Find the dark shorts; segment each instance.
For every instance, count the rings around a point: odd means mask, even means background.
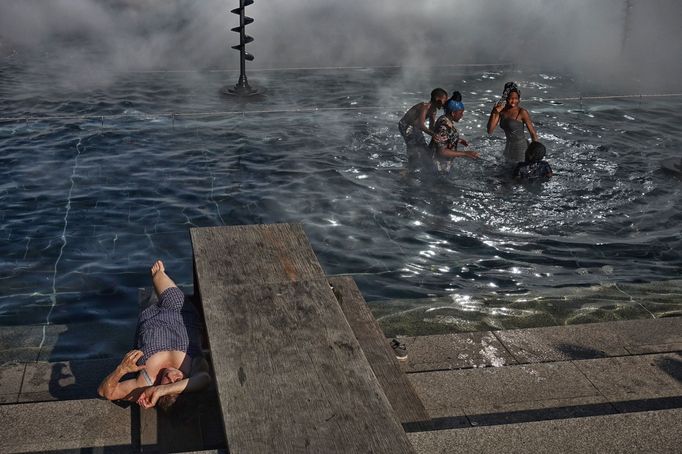
[[[176,311],[181,311],[183,307],[185,300],[184,293],[177,287],[170,287],[161,293],[159,297],[159,301],[158,305],[163,308]]]
[[[409,125],[402,122],[398,122],[398,128],[409,149],[409,147],[418,147],[416,146],[427,147],[423,132],[412,125]]]

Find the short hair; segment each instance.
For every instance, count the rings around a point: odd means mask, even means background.
[[[525,157],[526,161],[533,162],[538,162],[542,160],[545,156],[546,152],[546,147],[541,143],[536,141],[532,141],[528,146],[525,153]]]
[[[434,101],[438,97],[442,97],[442,96],[446,97],[448,96],[446,91],[444,89],[440,88],[435,88],[431,93],[431,100]]]
[[[170,412],[173,406],[176,402],[179,394],[169,394],[163,396],[159,398],[157,402],[157,406],[167,413]]]

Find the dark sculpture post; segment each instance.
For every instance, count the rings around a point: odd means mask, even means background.
[[[240,51],[240,74],[238,82],[234,87],[227,90],[229,94],[241,96],[251,96],[259,93],[259,91],[250,87],[246,75],[246,61],[254,61],[254,56],[246,51],[246,44],[253,42],[253,38],[247,35],[245,31],[246,25],[250,24],[255,20],[245,15],[245,7],[254,3],[254,0],[240,0],[238,8],[231,10],[232,13],[239,15],[239,26],[230,30],[239,33],[240,37],[240,43],[232,48]]]

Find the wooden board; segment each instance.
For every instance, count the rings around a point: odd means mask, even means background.
[[[252,285],[283,282],[293,282],[324,277],[324,273],[313,251],[301,226],[289,224],[276,224],[270,225],[236,226],[200,228],[191,228],[190,232],[195,260],[199,256],[207,266],[216,266],[211,272],[211,279],[232,285]]]
[[[348,276],[332,276],[328,280],[331,285],[342,310],[389,401],[397,416],[403,424],[423,423],[423,430],[429,427],[430,418],[424,406],[404,372],[402,371],[389,342],[368,307],[354,280]]]
[[[359,452],[414,452],[339,306],[300,227],[282,225],[248,228],[192,229],[196,282],[203,308],[230,453],[277,452],[313,452],[336,453]]]

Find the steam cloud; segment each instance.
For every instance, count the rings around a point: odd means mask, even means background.
[[[248,68],[375,66],[390,65],[411,67],[471,63],[511,63],[567,73],[577,78],[613,80],[622,86],[624,80],[636,80],[641,89],[676,89],[681,71],[682,39],[678,20],[682,7],[678,0],[570,0],[480,0],[475,2],[460,0],[343,0],[256,0],[246,11],[256,21],[246,29],[256,40],[248,46],[257,59]],[[0,0],[0,57],[16,56],[46,67],[55,64],[78,69],[78,73],[96,74],[101,77],[131,70],[170,69],[238,69],[238,53],[228,47],[238,42],[238,35],[228,30],[237,25],[238,17],[228,11],[238,5],[238,0]],[[64,72],[65,77],[74,77],[73,72]]]

